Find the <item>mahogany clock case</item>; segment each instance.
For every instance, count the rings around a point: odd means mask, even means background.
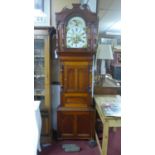
[[[65,8],[60,12],[56,13],[56,19],[57,25],[56,32],[57,30],[56,37],[56,46],[60,62],[60,73],[59,75],[61,87],[61,101],[57,111],[58,125],[58,133],[60,139],[91,139],[94,137],[95,117],[95,111],[92,106],[92,74],[93,56],[96,50],[97,36],[97,26],[98,22],[96,13],[92,13],[87,7],[82,8],[80,4],[74,4],[72,9]],[[75,24],[82,23],[82,25],[79,30]],[[83,37],[79,37],[78,33],[82,33]],[[70,25],[71,22],[74,26]],[[71,39],[68,37],[74,37]]]

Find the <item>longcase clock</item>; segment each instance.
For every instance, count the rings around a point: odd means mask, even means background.
[[[60,71],[61,95],[61,101],[60,105],[57,110],[58,122],[58,130],[59,138],[64,139],[89,139],[93,138],[94,134],[95,112],[92,106],[92,70],[93,56],[96,50],[97,26],[98,22],[97,21],[97,17],[96,13],[92,13],[87,7],[83,7],[79,4],[73,4],[73,8],[69,9],[65,8],[60,12],[56,13],[57,31],[56,38],[57,36],[57,44],[56,42],[60,63]]]

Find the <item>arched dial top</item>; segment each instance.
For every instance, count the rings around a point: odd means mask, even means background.
[[[69,48],[87,48],[87,39],[86,24],[83,18],[82,18],[78,16],[74,16],[76,17],[72,17],[68,22],[66,29],[66,47]]]

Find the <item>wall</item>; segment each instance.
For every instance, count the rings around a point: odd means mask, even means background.
[[[88,4],[88,5],[90,9],[92,12],[96,12],[97,6],[97,0],[80,0],[81,4],[89,3]]]

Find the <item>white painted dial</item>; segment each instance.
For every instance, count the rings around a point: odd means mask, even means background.
[[[87,39],[86,28],[85,21],[80,17],[74,17],[70,19],[67,26],[66,40],[66,44],[67,48],[87,48]]]
[[[67,43],[67,47],[72,48],[86,48],[87,46],[87,37],[85,32],[84,29],[83,29],[79,27],[73,27],[69,30],[68,30],[66,38],[67,40],[66,39]]]

